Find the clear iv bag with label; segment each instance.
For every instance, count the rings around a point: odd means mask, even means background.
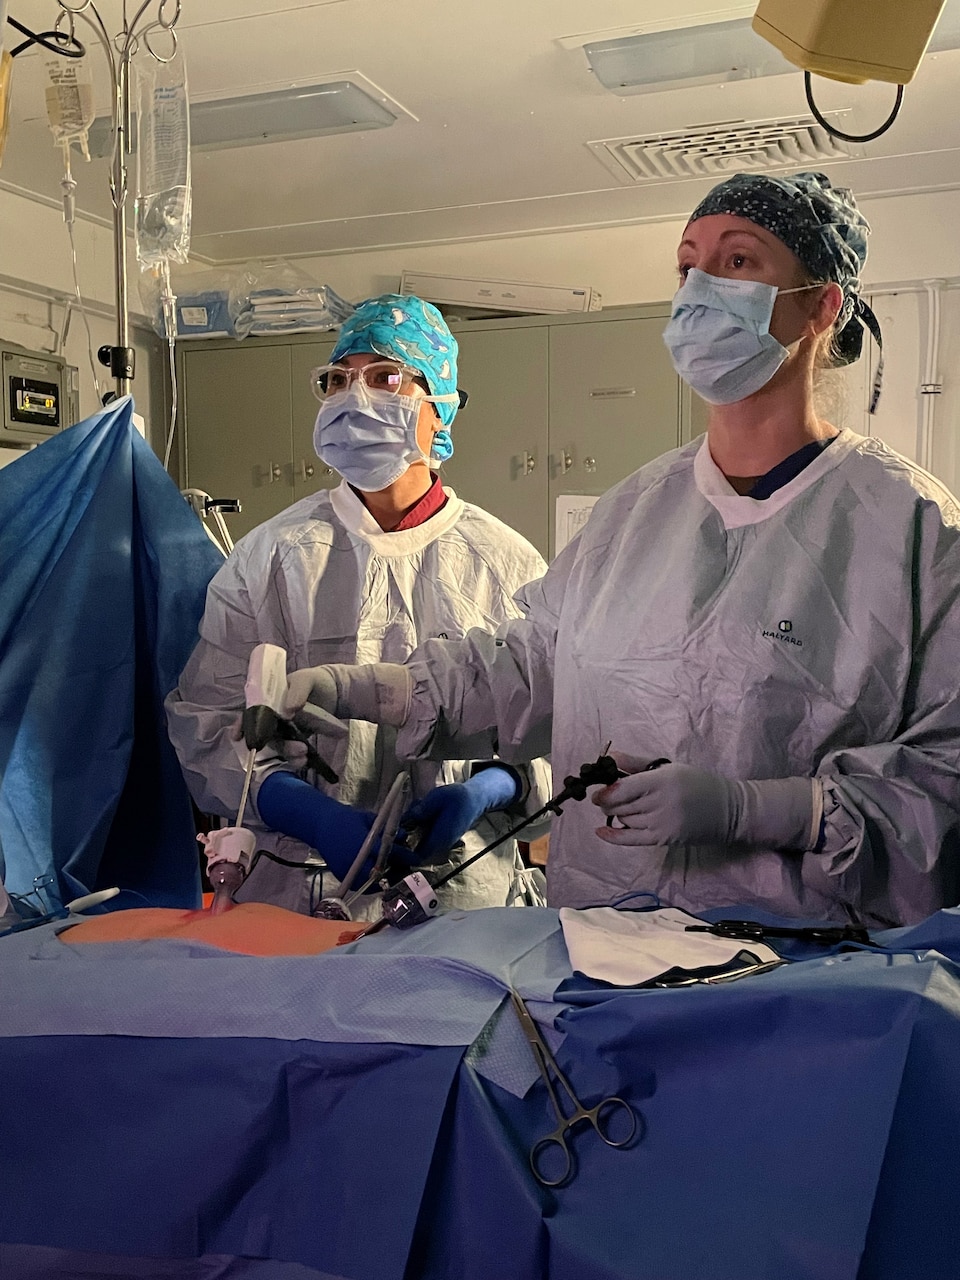
[[[89,129],[95,117],[95,105],[92,72],[87,58],[69,59],[54,57],[46,61],[47,81],[45,99],[48,123],[56,143],[66,147],[75,142],[79,145],[85,159],[90,160],[87,138]]]
[[[178,52],[169,62],[161,64],[146,56],[136,63],[138,114],[138,152],[135,236],[137,257],[142,269],[154,268],[163,263],[187,263],[189,255],[191,220],[191,180],[189,110],[185,62]]]

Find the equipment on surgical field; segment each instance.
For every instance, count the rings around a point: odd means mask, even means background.
[[[259,751],[280,740],[295,740],[304,745],[307,764],[329,781],[337,782],[337,776],[312,748],[304,735],[284,717],[283,710],[287,686],[286,652],[278,646],[265,643],[255,646],[250,656],[244,690],[245,706],[241,716],[240,731],[247,750],[242,790],[234,825],[197,836],[206,852],[208,877],[214,888],[214,899],[210,909],[216,914],[233,906],[233,895],[243,882],[250,868],[256,844],[256,834],[242,825]],[[308,706],[303,711],[321,717],[326,714]]]
[[[615,760],[604,751],[596,761],[582,765],[577,775],[566,776],[562,790],[536,812],[525,818],[493,842],[434,881],[425,871],[416,871],[391,887],[385,886],[382,902],[383,917],[365,932],[372,933],[389,923],[399,928],[407,928],[422,922],[438,909],[436,891],[485,856],[549,813],[560,814],[564,804],[571,800],[582,801],[586,796],[588,788],[595,785],[609,785],[625,775]]]
[[[218,914],[234,906],[233,895],[241,886],[250,867],[256,841],[254,832],[236,825],[198,835],[198,841],[203,845],[207,860],[207,876],[214,890],[214,897],[210,907],[212,914]],[[250,774],[245,779],[243,805],[245,807]]]
[[[614,1095],[608,1096],[590,1108],[585,1107],[562,1071],[519,994],[511,988],[511,1001],[538,1067],[558,1123],[555,1130],[534,1143],[529,1152],[529,1163],[535,1178],[545,1188],[558,1188],[566,1184],[576,1173],[576,1157],[568,1138],[578,1126],[588,1124],[606,1145],[615,1149],[624,1149],[633,1143],[641,1129],[641,1123],[636,1112],[624,1098]],[[553,1077],[574,1108],[569,1115],[561,1104]]]
[[[245,706],[241,719],[241,734],[252,758],[269,744],[279,741],[295,741],[305,747],[306,765],[331,784],[340,781],[337,774],[312,747],[306,734],[288,718],[285,708],[287,692],[286,652],[277,645],[263,643],[254,647],[250,655],[244,691]],[[342,729],[325,710],[308,702],[300,708],[298,713],[313,730],[330,727],[338,734]],[[247,788],[237,818],[237,824],[241,820]]]
[[[374,884],[384,872],[401,824],[401,819],[405,809],[410,780],[408,772],[400,771],[391,785],[366,838],[358,851],[354,861],[340,885],[340,893],[347,907]],[[375,839],[379,843],[373,868],[365,883],[352,892],[354,881],[373,851]]]
[[[485,767],[477,769],[467,781],[437,787],[413,804],[404,815],[403,824],[407,832],[418,828],[422,835],[417,847],[419,864],[439,859],[488,813],[507,809],[519,799],[522,793],[522,783],[516,771],[492,762]]]
[[[0,880],[0,937],[30,929],[86,911],[118,896],[122,890],[116,886],[76,897],[63,905],[60,901],[54,876],[42,875],[34,878],[34,886],[30,894],[8,896]]]
[[[761,940],[769,938],[787,938],[829,945],[852,943],[860,945],[872,945],[867,929],[857,925],[833,926],[782,926],[763,924],[747,920],[723,919],[709,924],[686,924],[686,932],[708,933],[720,938],[746,940]]]
[[[435,889],[424,873],[414,872],[409,875],[392,891],[384,896],[383,905],[383,920],[397,929],[406,929],[423,922],[436,913],[439,904]]]
[[[776,951],[757,938],[743,939],[714,934],[705,926],[706,933],[696,933],[702,920],[684,911],[670,907],[631,907],[628,901],[584,910],[561,907],[559,916],[572,969],[590,978],[623,987],[662,987],[734,979],[765,966],[782,962]]]

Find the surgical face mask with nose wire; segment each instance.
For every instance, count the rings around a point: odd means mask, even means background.
[[[417,427],[423,397],[373,391],[358,377],[344,392],[331,396],[323,402],[316,420],[313,440],[316,453],[324,463],[338,472],[348,483],[365,492],[375,492],[385,489],[402,475],[413,462],[430,462],[417,442]]]
[[[791,353],[768,331],[776,297],[822,287],[819,283],[785,290],[757,281],[716,277],[692,267],[673,300],[672,312],[663,336],[677,374],[709,404],[730,404],[749,397],[767,384]]]

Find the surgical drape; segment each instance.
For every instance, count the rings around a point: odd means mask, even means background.
[[[10,892],[28,893],[36,876],[54,874],[64,900],[114,883],[160,906],[198,906],[199,874],[190,799],[166,733],[163,703],[196,641],[206,585],[223,560],[132,422],[133,401],[126,397],[24,455],[0,472],[0,867]]]

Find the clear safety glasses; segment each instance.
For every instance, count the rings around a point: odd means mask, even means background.
[[[414,385],[426,390],[423,377],[418,371],[393,361],[384,360],[370,363],[359,368],[351,368],[336,364],[321,366],[313,370],[310,377],[313,393],[319,401],[345,392],[357,377],[370,391],[392,395],[409,394]]]
[[[369,391],[383,395],[411,394],[413,386],[424,392],[429,391],[424,376],[420,371],[390,360],[374,361],[357,369],[337,364],[328,364],[314,369],[310,376],[311,389],[316,398],[321,401],[345,392],[357,377]],[[463,398],[459,392],[436,397],[426,393],[422,398],[432,403],[454,402]]]

